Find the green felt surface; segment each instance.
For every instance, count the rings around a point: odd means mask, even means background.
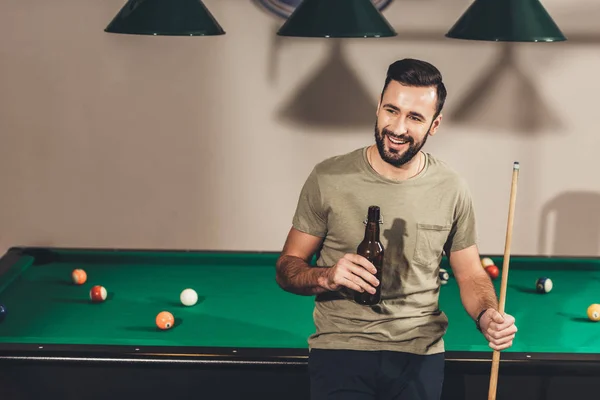
[[[587,316],[587,308],[593,303],[600,303],[600,260],[586,259],[519,257],[510,257],[509,274],[505,311],[515,317],[518,330],[513,346],[508,351],[517,352],[566,353],[600,353],[600,322],[590,321]],[[440,307],[449,317],[449,327],[445,339],[447,349],[455,351],[486,351],[490,350],[486,342],[478,331],[471,329],[473,322],[468,319],[460,301],[458,286],[452,277],[448,284],[442,287],[440,298]],[[536,280],[541,277],[549,277],[553,283],[553,288],[549,293],[543,294],[535,292]],[[501,276],[494,281],[496,292],[500,295]],[[502,267],[502,258],[493,258],[497,267]]]
[[[45,256],[24,256],[0,277],[0,302],[8,308],[7,318],[0,325],[0,342],[8,343],[161,346],[183,346],[283,348],[307,348],[307,338],[314,330],[312,318],[313,298],[285,293],[274,281],[274,266],[277,255],[270,253],[226,253],[91,251],[60,250]],[[585,313],[590,303],[600,303],[600,263],[595,260],[532,258],[513,257],[511,261],[507,305],[507,311],[517,317],[518,337],[510,351],[535,352],[600,353],[600,323],[589,322]],[[489,351],[487,344],[463,309],[455,281],[451,278],[450,282],[441,288],[440,306],[451,321],[445,340],[448,351]],[[176,319],[175,327],[167,331],[158,330],[154,322],[157,314],[164,310],[172,312]],[[190,286],[199,293],[199,303],[191,308],[179,303],[179,293]],[[96,284],[105,285],[109,296],[106,302],[94,304],[89,301],[89,289]],[[535,293],[535,280],[541,276],[549,276],[554,282],[553,292],[543,295]],[[84,268],[88,274],[88,281],[82,286],[73,285],[70,280],[73,268]],[[499,292],[500,278],[494,281]],[[494,259],[500,267],[501,259]]]
[[[313,328],[311,318],[312,298],[295,296],[281,291],[274,281],[274,268],[275,256],[262,254],[250,255],[201,255],[154,253],[103,254],[95,253],[73,253],[61,260],[42,265],[33,265],[29,262],[24,263],[18,276],[0,292],[0,300],[9,310],[6,320],[0,324],[0,342],[31,343],[161,346],[297,347],[305,347],[307,336]],[[176,319],[175,327],[167,331],[160,331],[155,324],[155,316],[162,311],[170,311]],[[182,306],[178,296],[184,288],[193,288],[199,295],[198,304],[192,307]],[[90,303],[89,290],[95,284],[103,285],[108,290],[108,299],[102,303]],[[73,268],[84,268],[89,277],[85,285],[77,286],[69,282]]]

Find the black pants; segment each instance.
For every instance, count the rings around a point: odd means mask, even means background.
[[[308,365],[311,384],[311,400],[440,400],[441,396],[444,374],[444,353],[424,356],[406,353],[383,351],[359,351],[311,349]]]

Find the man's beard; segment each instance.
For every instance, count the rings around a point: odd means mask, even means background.
[[[375,139],[378,150],[381,157],[384,161],[396,167],[399,167],[405,164],[414,158],[424,146],[429,136],[429,130],[426,134],[422,142],[417,142],[411,137],[407,135],[402,135],[398,136],[385,128],[380,132],[377,126],[377,122],[375,122]],[[394,150],[386,150],[384,144],[386,134],[397,140],[401,140],[407,142],[409,146],[408,150],[401,154]]]

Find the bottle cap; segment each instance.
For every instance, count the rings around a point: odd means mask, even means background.
[[[380,208],[377,206],[370,206],[368,210],[368,220],[371,221],[379,222],[380,218]]]

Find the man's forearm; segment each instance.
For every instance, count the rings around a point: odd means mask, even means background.
[[[488,276],[480,274],[470,277],[459,284],[461,298],[463,305],[468,314],[474,319],[476,319],[480,312],[489,308],[498,309],[498,300],[492,283]]]
[[[325,279],[325,273],[328,268],[312,267],[299,257],[289,256],[283,256],[278,259],[276,267],[276,280],[280,287],[285,290],[292,293],[306,296],[322,293],[328,291],[322,286]]]

